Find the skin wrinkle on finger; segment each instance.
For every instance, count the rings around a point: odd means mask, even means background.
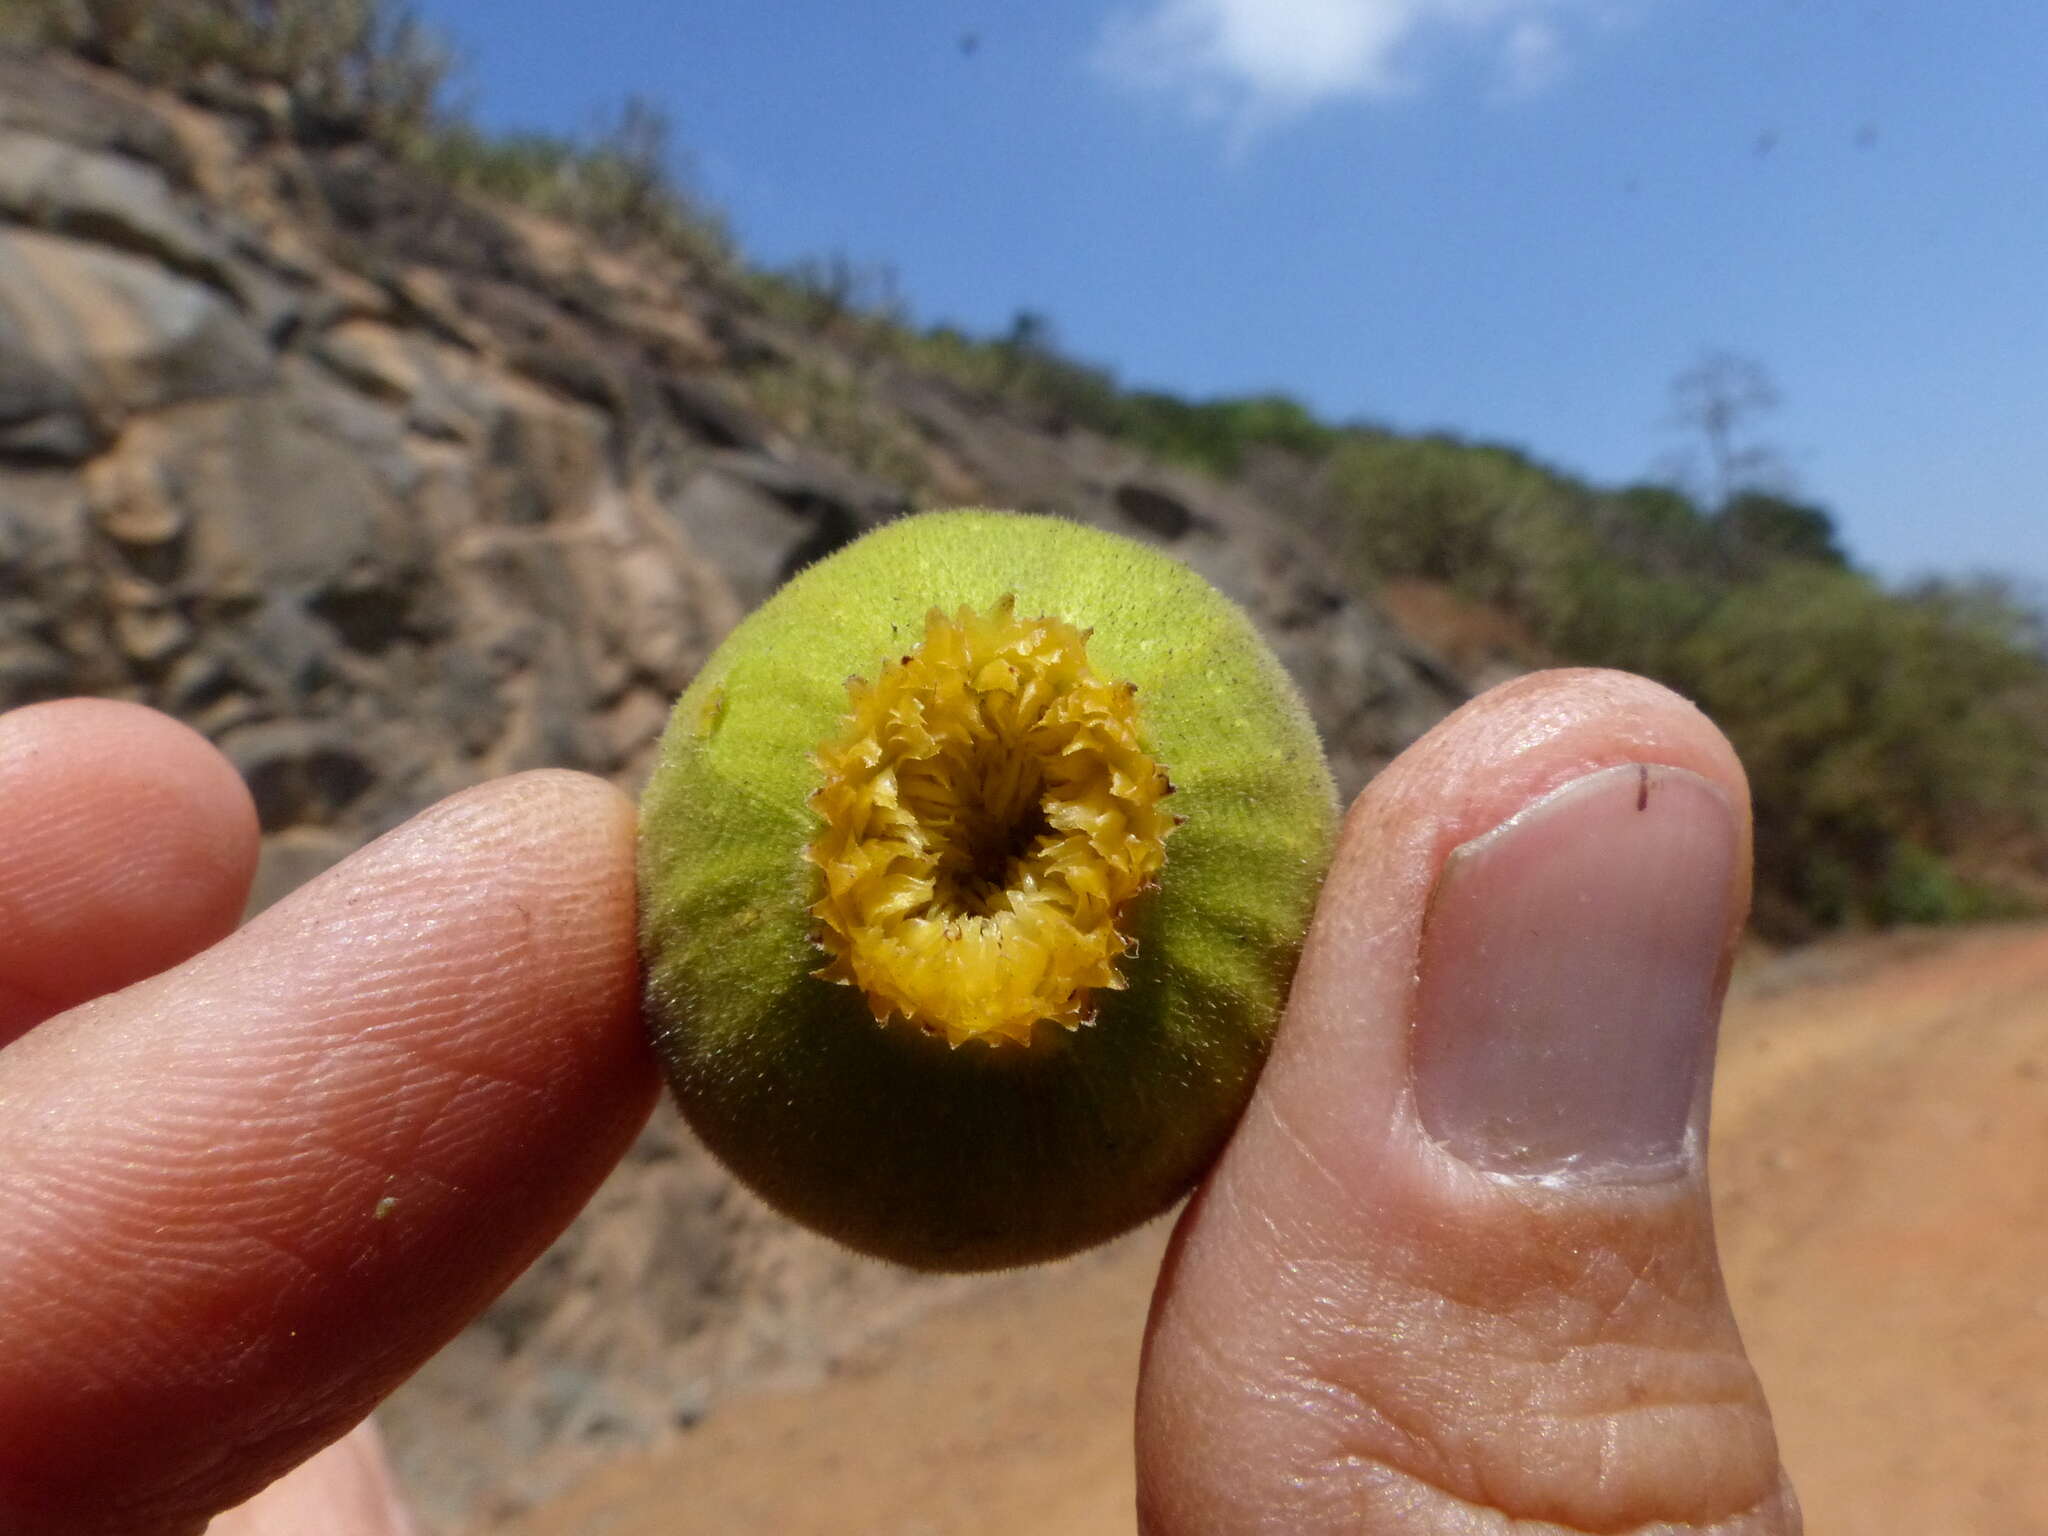
[[[42,1435],[84,1475],[94,1436],[117,1435],[122,1396],[138,1398],[153,1499],[175,1503],[181,1488],[238,1496],[355,1419],[554,1233],[636,1132],[653,1100],[654,1076],[637,1028],[630,806],[594,781],[550,773],[458,797],[286,901],[194,965],[45,1025],[0,1059],[0,1314],[42,1321],[0,1365],[0,1526],[7,1523],[9,1479],[30,1466],[20,1434]],[[179,1397],[221,1405],[211,1425],[170,1410]],[[147,1114],[133,1114],[134,1083],[151,1085]],[[86,1281],[106,1267],[149,1283]],[[25,1412],[39,1394],[59,1423]],[[92,1072],[72,1071],[89,1042]]]
[[[1467,1167],[1420,1132],[1407,1071],[1405,1027],[1417,982],[1423,915],[1447,856],[1555,789],[1618,763],[1655,762],[1706,776],[1742,810],[1746,791],[1727,745],[1688,705],[1637,678],[1574,674],[1530,677],[1486,697],[1406,754],[1353,806],[1268,1073],[1237,1139],[1184,1222],[1156,1309],[1140,1412],[1142,1507],[1159,1536],[1244,1528],[1263,1491],[1291,1501],[1293,1531],[1462,1528],[1379,1523],[1345,1501],[1367,1493],[1327,1467],[1374,1466],[1436,1491],[1436,1509],[1491,1508],[1490,1529],[1624,1530],[1661,1520],[1670,1531],[1715,1528],[1774,1498],[1781,1481],[1762,1400],[1725,1312],[1701,1185],[1684,1177],[1613,1186],[1497,1175]],[[1308,1511],[1323,1506],[1347,1516],[1318,1524]],[[1748,848],[1735,861],[1746,886]]]
[[[1247,1115],[1257,1115],[1265,1121],[1272,1135],[1288,1145],[1297,1156],[1300,1168],[1322,1187],[1332,1202],[1356,1202],[1359,1193],[1342,1178],[1289,1123],[1283,1106],[1266,1100],[1254,1099]],[[1261,1220],[1272,1220],[1266,1213],[1258,1213]]]
[[[1344,1523],[1362,1517],[1374,1521],[1370,1529],[1427,1533],[1431,1536],[1770,1536],[1784,1528],[1789,1511],[1796,1518],[1797,1505],[1788,1485],[1780,1485],[1751,1507],[1709,1524],[1676,1525],[1659,1519],[1612,1527],[1584,1526],[1510,1516],[1487,1502],[1474,1502],[1415,1477],[1396,1466],[1374,1460],[1340,1458],[1314,1468],[1321,1489],[1355,1486],[1365,1491],[1364,1504],[1326,1500],[1320,1507],[1304,1506],[1305,1528],[1347,1528]]]
[[[289,1098],[319,1091],[319,1078],[345,1072],[347,1052],[371,1048],[386,1035],[399,1035],[403,1052],[441,1070],[543,1092],[546,1085],[492,1060],[509,1039],[503,1027],[529,1012],[530,995],[490,997],[497,1014],[480,1013],[476,976],[529,969],[543,987],[541,1017],[552,995],[571,998],[586,988],[579,956],[536,958],[525,935],[478,951],[464,908],[492,901],[487,869],[483,888],[446,895],[444,871],[431,862],[421,883],[431,906],[392,920],[416,894],[403,866],[370,904],[352,897],[338,920],[326,914],[291,922],[285,909],[265,916],[220,955],[223,988],[235,987],[234,957],[280,944],[303,944],[323,959],[299,970],[292,1009],[244,1012],[242,1028],[234,1035],[205,1038],[184,1052],[176,1068],[203,1094],[229,1076],[259,1114]],[[174,1010],[164,1010],[127,1037],[138,1057],[160,1058],[153,1037],[177,1028]],[[406,959],[389,969],[363,970],[360,951],[396,950]],[[117,1079],[128,1065],[99,1048],[105,1076]],[[541,863],[543,878],[550,883],[565,879]],[[207,1102],[201,1119],[216,1119],[219,1111]],[[567,918],[581,921],[573,905],[564,903]],[[88,1012],[78,1022],[90,1029]]]
[[[8,1308],[18,1324],[24,1301],[40,1293],[44,1310],[71,1318],[67,1329],[16,1327],[16,1339],[46,1338],[55,1344],[63,1362],[110,1382],[138,1373],[156,1375],[181,1357],[175,1349],[150,1352],[151,1342],[185,1338],[172,1302],[193,1292],[217,1294],[234,1321],[220,1341],[261,1333],[266,1316],[289,1313],[298,1298],[326,1269],[312,1254],[328,1240],[327,1227],[347,1220],[348,1213],[313,1207],[314,1220],[295,1227],[280,1218],[294,1188],[310,1181],[331,1182],[334,1170],[323,1149],[295,1146],[273,1168],[251,1171],[212,1153],[221,1126],[210,1112],[157,1116],[157,1161],[201,1166],[213,1191],[203,1211],[185,1211],[177,1222],[163,1222],[151,1189],[138,1183],[134,1149],[115,1137],[110,1147],[73,1142],[64,1181],[10,1186],[15,1233],[63,1232],[76,1226],[81,1208],[94,1214],[97,1262],[117,1272],[151,1275],[152,1286],[82,1286],[60,1247],[5,1255],[16,1278]],[[81,1331],[94,1332],[135,1352],[116,1357],[73,1352],[66,1341]],[[251,1127],[259,1134],[284,1119],[276,1115]],[[261,1287],[250,1287],[241,1276],[261,1276]]]
[[[1299,1421],[1340,1414],[1355,1430],[1306,1467],[1289,1492],[1301,1501],[1266,1511],[1284,1519],[1319,1504],[1337,1517],[1328,1528],[1444,1532],[1467,1529],[1588,1533],[1595,1536],[1645,1530],[1665,1533],[1747,1531],[1751,1508],[1740,1509],[1707,1523],[1675,1522],[1660,1514],[1644,1519],[1545,1518],[1537,1513],[1516,1513],[1519,1495],[1511,1479],[1501,1484],[1458,1464],[1455,1453],[1447,1453],[1429,1422],[1404,1422],[1384,1403],[1317,1376],[1305,1375],[1266,1391],[1266,1404],[1277,1414]],[[1635,1405],[1617,1414],[1599,1414],[1596,1438],[1579,1465],[1566,1469],[1579,1485],[1597,1494],[1615,1492],[1616,1469],[1625,1467],[1635,1453],[1626,1443],[1634,1421],[1657,1411],[1655,1405]],[[1697,1405],[1687,1404],[1685,1425],[1657,1427],[1663,1438],[1684,1438],[1709,1463],[1718,1435],[1699,1431]],[[1400,1507],[1410,1523],[1353,1525],[1381,1505],[1372,1488],[1390,1482],[1403,1490]],[[1493,1433],[1527,1442],[1540,1440],[1550,1425],[1539,1421],[1494,1426]],[[1730,1405],[1732,1431],[1743,1429],[1749,1417],[1739,1404]],[[1711,1481],[1716,1474],[1709,1464],[1694,1473],[1698,1481]],[[1760,1496],[1760,1503],[1775,1503],[1776,1489]],[[1324,1529],[1307,1521],[1286,1529]],[[1368,1423],[1375,1432],[1368,1437],[1355,1432]],[[1147,1531],[1177,1527],[1146,1525]]]
[[[462,1075],[417,1065],[404,1051],[388,1047],[351,1053],[350,1071],[378,1083],[384,1091],[367,1095],[358,1079],[329,1094],[316,1084],[344,1073],[322,1062],[295,1087],[278,1094],[280,1073],[268,1070],[258,1081],[261,1107],[244,1118],[245,1145],[217,1146],[223,1110],[215,1101],[169,1109],[154,1118],[151,1150],[163,1161],[206,1170],[209,1189],[205,1218],[213,1231],[290,1254],[316,1279],[324,1268],[301,1249],[335,1248],[334,1231],[358,1223],[361,1210],[333,1202],[308,1205],[310,1190],[346,1186],[391,1189],[402,1176],[409,1197],[436,1189],[451,1197],[465,1194],[462,1185],[435,1173],[487,1139],[492,1117],[504,1111],[499,1094],[488,1093],[472,1112],[454,1112],[473,1085]],[[146,1224],[154,1192],[134,1187],[133,1146],[119,1135],[105,1156],[88,1143],[67,1162],[72,1201],[94,1208],[101,1217],[121,1216],[120,1229],[145,1235],[124,1257],[139,1265],[161,1265],[206,1230],[195,1215],[162,1230]],[[281,1149],[262,1168],[245,1167],[246,1146]],[[388,1058],[391,1067],[366,1071],[366,1056]],[[297,1242],[260,1234],[291,1231]],[[297,1129],[302,1121],[319,1128],[310,1134]]]
[[[1553,1334],[1532,1327],[1526,1315],[1489,1328],[1439,1294],[1403,1292],[1404,1315],[1378,1317],[1365,1350],[1354,1336],[1357,1297],[1341,1272],[1323,1280],[1305,1265],[1291,1272],[1289,1282],[1309,1289],[1288,1308],[1302,1323],[1295,1348],[1296,1395],[1371,1405],[1363,1426],[1398,1424],[1403,1434],[1396,1444],[1369,1436],[1376,1456],[1462,1494],[1493,1486],[1488,1463],[1504,1457],[1512,1474],[1523,1474],[1533,1458],[1568,1463],[1581,1428],[1602,1435],[1627,1406],[1610,1403],[1604,1384],[1615,1376],[1669,1378],[1669,1353],[1640,1369],[1617,1370],[1612,1361],[1620,1351],[1606,1346],[1607,1365],[1568,1373],[1578,1388],[1560,1400],[1559,1350]],[[1514,1421],[1451,1411],[1446,1406],[1485,1401],[1505,1382],[1529,1405]],[[1356,1446],[1362,1420],[1356,1411],[1337,1414],[1331,1427],[1341,1445]],[[1339,1389],[1336,1393],[1305,1394],[1298,1376],[1308,1369]],[[1680,1394],[1696,1401],[1725,1400],[1731,1388],[1725,1382],[1711,1391],[1693,1385]],[[1445,1465],[1418,1465],[1415,1446],[1436,1447]],[[1385,1383],[1402,1383],[1420,1391],[1406,1398],[1385,1389]],[[1503,1508],[1515,1508],[1515,1502],[1495,1493]],[[1377,1394],[1353,1383],[1382,1384]],[[1723,1358],[1707,1355],[1709,1366],[1725,1365]],[[1399,1358],[1372,1358],[1374,1348]],[[1747,1397],[1746,1380],[1732,1390]]]
[[[1664,1264],[1665,1245],[1648,1244],[1653,1274],[1616,1273],[1586,1295],[1588,1271],[1619,1267],[1616,1237],[1549,1253],[1550,1267],[1532,1274],[1519,1274],[1512,1256],[1528,1248],[1475,1222],[1469,1236],[1442,1222],[1418,1227],[1375,1255],[1337,1252],[1287,1263],[1274,1309],[1296,1320],[1297,1354],[1340,1388],[1321,1400],[1370,1404],[1370,1412],[1324,1418],[1344,1454],[1365,1454],[1468,1501],[1595,1530],[1607,1522],[1571,1516],[1573,1503],[1596,1503],[1604,1481],[1610,1502],[1629,1507],[1651,1498],[1666,1520],[1703,1500],[1693,1455],[1659,1455],[1654,1475],[1643,1474],[1640,1425],[1627,1422],[1642,1380],[1656,1381],[1691,1414],[1711,1414],[1728,1402],[1745,1402],[1757,1423],[1755,1386],[1745,1363],[1720,1340],[1689,1347],[1670,1338],[1673,1322],[1699,1315],[1688,1263]],[[1630,1452],[1612,1464],[1635,1467],[1635,1487],[1623,1488],[1601,1473],[1600,1445],[1609,1433],[1624,1436]],[[1513,1414],[1477,1408],[1502,1395],[1519,1406]],[[1560,1503],[1534,1492],[1536,1482],[1569,1490]],[[1440,1255],[1453,1246],[1470,1249],[1462,1263],[1443,1266]],[[1372,1300],[1359,1301],[1360,1270],[1371,1266]],[[1369,1432],[1390,1424],[1400,1431],[1396,1442]],[[1722,1437],[1700,1432],[1685,1439],[1712,1446]],[[1433,1448],[1427,1463],[1412,1461],[1416,1446]],[[1770,1460],[1766,1443],[1742,1451]],[[1709,1482],[1729,1473],[1718,1465],[1707,1469]],[[1498,1265],[1485,1262],[1488,1246],[1502,1255]],[[1461,1284],[1446,1286],[1438,1277],[1446,1271]]]
[[[302,1190],[335,1182],[338,1161],[377,1167],[383,1180],[400,1168],[415,1177],[432,1177],[416,1156],[408,1163],[407,1146],[423,1147],[429,1126],[448,1121],[447,1109],[464,1090],[463,1078],[415,1064],[401,1048],[373,1046],[368,1054],[389,1058],[390,1068],[365,1072],[365,1051],[350,1051],[349,1070],[378,1084],[381,1091],[367,1095],[357,1081],[338,1095],[321,1092],[319,1082],[339,1075],[333,1044],[313,1052],[293,1051],[282,1065],[202,1057],[181,1063],[179,1073],[159,1075],[163,1091],[151,1109],[148,1144],[156,1161],[204,1170],[209,1215],[224,1226],[280,1224],[285,1211],[300,1208]],[[149,1243],[122,1256],[144,1265],[168,1257],[161,1250],[190,1240],[186,1227],[157,1234],[146,1218],[155,1211],[153,1191],[135,1186],[136,1150],[132,1130],[107,1119],[102,1136],[63,1140],[61,1164],[32,1148],[22,1161],[26,1173],[49,1161],[47,1187],[63,1190],[66,1205],[121,1218],[118,1229],[146,1234]],[[220,1078],[239,1069],[251,1073],[248,1085],[222,1102]],[[262,1169],[243,1166],[246,1145],[280,1149]],[[368,1143],[363,1152],[342,1144],[339,1137],[301,1131],[306,1124],[337,1127],[350,1143]],[[242,1141],[221,1145],[219,1127],[232,1115],[242,1127]],[[459,1145],[474,1145],[480,1132],[473,1127],[450,1139]],[[379,1135],[379,1118],[393,1126],[393,1135]],[[351,1213],[336,1211],[332,1219],[347,1220]]]
[[[215,1221],[226,1238],[212,1241],[227,1252],[243,1252],[245,1243],[263,1252],[262,1228],[279,1226],[278,1208],[294,1204],[292,1168],[288,1162],[261,1178],[248,1178],[231,1165],[218,1169]],[[447,1109],[473,1086],[456,1076],[440,1081],[429,1072],[433,1101],[425,1104],[405,1090],[407,1072],[397,1063],[388,1072],[373,1074],[392,1089],[378,1101],[398,1109],[417,1105],[417,1120],[384,1155],[391,1161],[377,1173],[382,1186],[393,1189],[391,1170],[405,1167],[410,1156],[415,1179],[431,1178],[418,1168],[417,1153],[432,1127],[459,1123]],[[203,1160],[218,1129],[219,1113],[210,1107],[188,1114],[158,1105],[159,1150],[168,1156]],[[101,1210],[118,1210],[133,1169],[124,1148],[116,1166],[103,1176],[89,1153],[68,1163],[72,1201],[83,1195],[90,1204],[96,1191]],[[340,1113],[322,1108],[316,1096],[292,1089],[278,1070],[263,1073],[260,1100],[278,1119],[281,1136],[292,1114],[305,1115],[318,1125],[340,1120]],[[329,1182],[335,1162],[366,1161],[332,1145],[297,1146],[292,1161],[305,1164],[313,1181]],[[123,1264],[162,1267],[176,1257],[159,1243],[139,1244],[119,1254]],[[159,1320],[145,1313],[128,1317],[121,1325],[137,1337],[152,1337],[161,1331]],[[461,1144],[476,1143],[489,1123],[489,1109],[452,1139]],[[311,1274],[318,1268],[298,1247],[270,1241],[268,1247],[288,1254]],[[323,1067],[332,1049],[324,1044],[312,1052],[299,1052],[294,1064]],[[306,1246],[332,1245],[334,1238],[316,1226],[306,1232]],[[326,1214],[330,1224],[347,1225],[358,1213],[340,1209]],[[68,1276],[58,1275],[52,1289],[67,1294]],[[351,1135],[361,1136],[364,1122],[358,1117],[351,1126]],[[208,1062],[200,1075],[210,1083],[215,1070]],[[146,1224],[123,1223],[129,1229],[148,1232]],[[175,1240],[189,1242],[191,1233],[181,1231]],[[271,1298],[288,1308],[287,1294]],[[404,1052],[392,1049],[395,1062],[403,1062]]]

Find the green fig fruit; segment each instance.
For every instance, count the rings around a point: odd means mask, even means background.
[[[1164,1210],[1198,1180],[1228,1137],[1266,1054],[1335,834],[1335,797],[1313,725],[1283,669],[1237,608],[1178,562],[1128,540],[1055,519],[976,511],[921,515],[889,524],[798,575],[732,633],[677,704],[643,802],[639,879],[652,1036],[684,1115],[711,1150],[771,1205],[857,1250],[922,1269],[978,1270],[1054,1258],[1106,1239]]]

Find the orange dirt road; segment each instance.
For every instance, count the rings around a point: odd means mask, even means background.
[[[1728,1279],[1815,1536],[2021,1536],[2048,1532],[2048,929],[2033,927],[1846,943],[1771,962],[1740,980],[1725,1025],[1715,1116],[1713,1172]],[[1062,1268],[1017,1275],[921,1322],[812,1392],[734,1400],[670,1447],[608,1467],[562,1499],[503,1528],[524,1536],[1120,1536],[1133,1531],[1129,1416],[1140,1332],[1164,1224]]]

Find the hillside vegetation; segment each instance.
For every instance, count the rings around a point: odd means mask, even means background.
[[[1725,473],[1711,492],[1589,485],[1512,448],[1324,422],[1284,395],[1196,402],[1120,387],[1112,374],[1062,354],[1046,321],[1027,313],[995,338],[911,323],[887,282],[838,261],[777,274],[746,269],[709,213],[677,184],[660,114],[636,103],[588,140],[483,134],[443,105],[449,52],[385,0],[0,0],[0,30],[194,93],[255,88],[308,140],[368,139],[463,191],[511,202],[680,255],[763,310],[837,347],[850,363],[844,376],[755,378],[755,396],[914,496],[923,488],[910,452],[859,394],[865,369],[940,375],[988,406],[1054,427],[1083,426],[1219,480],[1250,480],[1339,556],[1350,584],[1363,594],[1422,595],[1489,641],[1490,668],[1566,663],[1622,667],[1661,679],[1699,702],[1731,737],[1752,776],[1758,815],[1758,924],[1782,937],[1851,924],[1958,920],[2038,909],[2048,888],[2048,654],[2040,616],[1994,579],[1890,589],[1853,566],[1826,511]]]
[[[1738,483],[1713,502],[1668,485],[1592,486],[1507,447],[1324,423],[1281,395],[1189,402],[1156,393],[1119,391],[1108,374],[1060,357],[1027,334],[978,343],[946,330],[901,334],[901,354],[1220,477],[1260,473],[1292,485],[1291,508],[1342,557],[1350,582],[1362,592],[1419,580],[1511,620],[1513,662],[1613,666],[1657,678],[1697,701],[1732,739],[1750,776],[1757,809],[1757,923],[1779,937],[1859,923],[1935,922],[2008,915],[2038,908],[2048,867],[2048,631],[2041,616],[1998,579],[1933,580],[1895,591],[1853,567],[1825,509]]]

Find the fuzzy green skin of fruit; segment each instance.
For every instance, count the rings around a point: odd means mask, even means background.
[[[1185,567],[1137,543],[1059,520],[987,512],[920,515],[888,526],[801,573],[732,633],[677,704],[643,801],[639,864],[651,1033],[683,1114],[712,1151],[772,1206],[855,1249],[916,1268],[971,1271],[1048,1260],[1103,1241],[1163,1211],[1190,1188],[1220,1151],[1249,1095],[1271,1039],[1336,832],[1336,800],[1315,730],[1290,681],[1243,613]],[[1099,992],[1096,1022],[1072,1031],[1041,1023],[1030,1046],[973,1041],[956,1048],[895,1022],[878,1025],[858,988],[816,979],[818,870],[802,856],[821,823],[808,801],[822,778],[812,756],[848,713],[846,683],[918,644],[928,609],[988,608],[1011,592],[1020,615],[1054,614],[1089,630],[1088,661],[1100,676],[1135,683],[1143,742],[1176,785],[1167,805],[1179,816],[1157,884],[1124,918],[1139,947],[1119,965],[1129,989]]]

